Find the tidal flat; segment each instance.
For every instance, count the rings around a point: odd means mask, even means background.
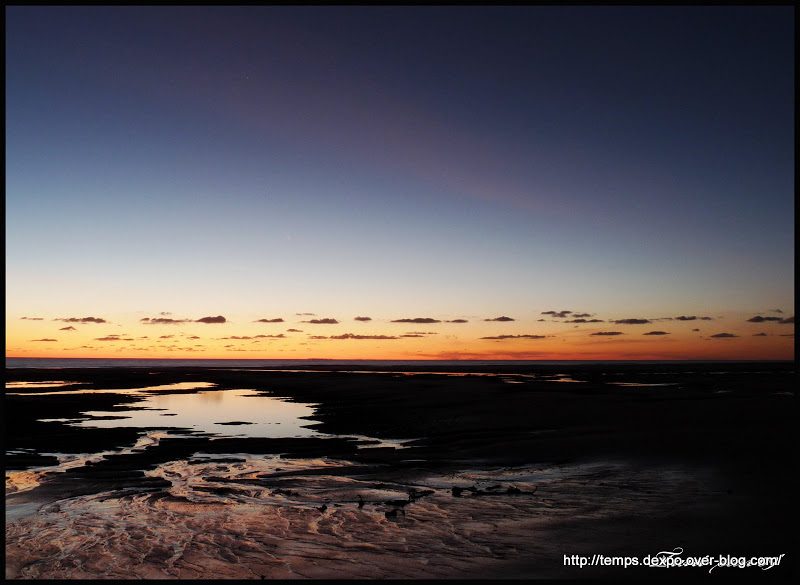
[[[655,569],[640,564],[646,556],[668,551],[675,557],[719,556],[784,557],[773,568],[717,566],[713,571],[735,577],[785,578],[795,571],[793,524],[794,363],[739,363],[623,364],[385,367],[314,366],[300,369],[144,368],[7,369],[4,414],[6,429],[6,578],[155,578],[510,578],[675,577],[675,571],[706,574],[710,567]],[[575,566],[565,559],[574,555],[638,558],[639,566]]]

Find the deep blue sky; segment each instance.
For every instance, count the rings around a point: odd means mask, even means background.
[[[382,313],[386,318],[421,312],[454,316],[514,312],[531,316],[567,306],[612,314],[792,310],[794,273],[794,12],[792,7],[315,7],[64,8],[19,6],[6,8],[7,313],[133,311],[261,311],[265,305],[279,309]],[[51,309],[50,285],[57,285],[65,308]]]

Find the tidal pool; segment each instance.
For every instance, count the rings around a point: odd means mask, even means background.
[[[153,428],[183,428],[196,433],[206,433],[221,436],[256,437],[278,438],[322,436],[319,432],[307,427],[315,423],[309,419],[314,413],[315,405],[291,402],[268,396],[254,390],[224,390],[212,389],[189,393],[163,394],[148,394],[130,409],[107,411],[88,411],[83,413],[93,419],[71,423],[76,426],[99,428],[130,427]]]

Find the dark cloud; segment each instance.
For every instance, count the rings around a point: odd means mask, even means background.
[[[583,318],[578,318],[580,319],[567,320],[563,322],[568,323],[593,323],[604,322],[603,320],[597,319],[592,319],[588,320]]]
[[[325,318],[321,319],[312,319],[308,321],[303,321],[304,323],[317,324],[336,324],[340,323],[335,319],[333,318]]]
[[[769,311],[774,312],[782,314],[784,312],[780,309],[773,309]]]
[[[82,318],[58,318],[53,320],[60,321],[71,323],[108,323],[105,319],[93,317],[86,317]]]
[[[505,316],[499,316],[501,317],[483,319],[485,320],[483,321],[488,321],[486,322],[493,321],[504,322],[515,321],[515,319]]]
[[[118,341],[123,340],[117,335],[110,335],[103,337],[99,338],[95,338],[96,341]]]
[[[326,336],[309,336],[310,339],[318,339],[316,340],[323,339],[328,339],[328,337]]]
[[[405,335],[401,335],[401,337],[406,338],[421,338],[425,336],[421,334],[403,334]]]
[[[362,316],[358,316],[354,318],[354,320],[359,321],[367,322],[372,320],[371,317]]]
[[[75,327],[71,326],[66,326],[68,327],[61,328],[58,330],[65,331],[75,331],[76,329]]]
[[[263,318],[256,321],[254,322],[269,323],[281,323],[285,321],[281,318],[277,318],[269,319]]]
[[[653,331],[645,333],[642,335],[658,335],[656,336],[662,335],[666,335],[670,334],[668,332],[660,331]]]
[[[280,339],[285,338],[285,334],[265,335],[261,334],[263,335],[257,335],[253,338],[256,339],[260,339],[264,338],[271,339]]]
[[[699,332],[701,330],[699,329],[694,329],[691,331],[695,332]]]
[[[709,336],[712,338],[733,338],[738,337],[737,335],[729,333],[721,333],[713,335]]]
[[[247,336],[229,336],[231,337],[218,338],[221,340],[249,340],[253,339],[253,337]]]
[[[175,336],[171,334],[169,335],[163,335],[158,338],[160,339],[170,339],[174,337]]]
[[[789,337],[793,337],[796,335],[792,333],[790,334],[780,334],[780,336]]]
[[[780,322],[783,319],[780,317],[771,317],[755,316],[747,320],[747,322],[760,323],[772,321]]]
[[[143,318],[139,320],[144,324],[175,324],[191,322],[191,320],[187,319],[178,320],[170,318]]]
[[[331,336],[330,339],[342,340],[345,339],[368,340],[384,340],[399,339],[395,336],[375,335],[359,335],[348,333],[343,334]]]
[[[674,318],[675,320],[684,321],[693,321],[698,319],[698,317],[696,316],[679,316]]]
[[[220,315],[215,317],[204,317],[196,320],[195,322],[211,324],[225,323],[228,320],[223,316]]]
[[[591,316],[590,314],[586,313],[576,313],[578,314],[573,314],[573,317],[578,318],[586,318]]]
[[[519,339],[523,338],[530,339],[543,339],[548,336],[542,335],[523,334],[521,335],[502,335],[496,336],[482,337],[479,339],[488,340],[494,340],[515,339]]]
[[[713,318],[705,316],[703,317],[698,318],[701,320],[713,320]]]
[[[767,334],[762,332],[760,333],[753,334],[753,336],[767,336]]]
[[[621,335],[624,333],[614,331],[610,331],[608,332],[597,332],[589,334],[592,336],[614,336]]]
[[[187,338],[192,340],[201,339],[198,336],[191,336]]]
[[[451,323],[468,323],[468,321],[464,319],[457,319],[453,320],[446,321],[444,322]]]
[[[421,318],[408,318],[393,320],[390,322],[395,323],[416,323],[420,324],[429,323],[439,323],[442,321],[431,318]]]
[[[625,318],[627,319],[612,320],[613,323],[618,324],[649,324],[652,322],[648,319],[630,318]]]
[[[795,321],[795,317],[793,316],[786,318],[778,322],[781,324],[793,324]]]
[[[24,316],[19,319],[24,320],[32,320],[39,321],[44,320],[44,318],[30,317]]]
[[[286,330],[288,331],[286,332],[303,332],[302,330],[294,329],[295,328],[291,328]]]
[[[57,339],[45,338],[41,339],[39,339],[29,340],[32,342],[57,342]]]
[[[571,311],[566,310],[557,312],[552,310],[550,311],[541,312],[541,314],[546,315],[550,315],[554,317],[560,318],[564,318],[568,315],[574,313]]]

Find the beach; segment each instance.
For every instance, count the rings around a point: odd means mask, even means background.
[[[795,370],[792,362],[606,364],[373,366],[316,365],[293,368],[18,368],[6,370],[6,578],[559,578],[676,577],[674,571],[742,577],[784,578],[794,573],[792,475]],[[675,559],[712,557],[710,566],[653,568],[643,563],[650,555]],[[730,567],[718,561],[734,558],[780,558],[769,566]]]

